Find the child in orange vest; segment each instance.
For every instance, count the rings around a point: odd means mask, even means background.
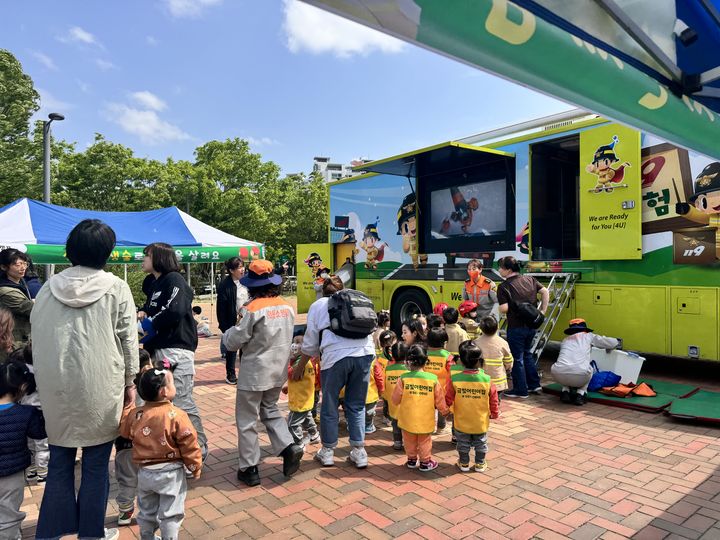
[[[400,376],[392,395],[392,401],[395,405],[399,405],[398,418],[398,425],[402,431],[403,441],[408,459],[406,464],[408,468],[418,468],[422,472],[432,471],[438,467],[438,462],[432,459],[432,439],[431,435],[435,428],[435,408],[439,410],[442,415],[447,415],[449,410],[445,402],[445,391],[440,384],[436,375],[423,371],[428,359],[424,346],[418,345],[411,345],[408,350],[406,362],[410,371]]]
[[[465,369],[452,375],[446,398],[446,403],[454,406],[454,425],[459,457],[457,467],[463,472],[470,472],[469,456],[471,447],[475,449],[475,458],[474,471],[483,473],[487,468],[486,455],[488,450],[487,435],[490,420],[499,417],[499,403],[497,392],[488,375],[482,371],[483,360],[480,348],[473,344],[462,346],[459,358]]]
[[[391,358],[384,371],[384,377],[385,387],[383,396],[385,401],[388,405],[388,416],[391,420],[391,424],[393,433],[393,449],[398,450],[403,450],[403,442],[402,433],[398,425],[397,414],[398,416],[398,407],[392,401],[392,397],[398,381],[401,376],[408,372],[405,362],[407,357],[408,346],[403,342],[396,342],[391,347]]]
[[[493,384],[496,388],[498,392],[498,398],[502,399],[503,392],[508,388],[507,379],[507,374],[511,371],[513,364],[513,357],[508,343],[497,334],[498,324],[494,316],[488,316],[480,320],[480,327],[482,334],[473,342],[481,349],[484,362],[483,369],[491,378]]]
[[[303,333],[301,329],[294,333],[293,341],[290,347],[290,361],[288,367],[288,381],[282,391],[288,395],[289,414],[288,419],[288,426],[295,444],[303,446],[319,441],[320,435],[312,413],[315,397],[316,380],[321,376],[317,359],[313,358],[305,366],[302,379],[293,380],[292,374],[295,366],[301,358],[300,351],[303,339]],[[307,437],[303,436],[303,430],[307,431]]]
[[[428,347],[427,354],[429,359],[423,371],[436,375],[442,388],[445,389],[447,385],[449,377],[449,366],[452,361],[453,355],[443,348],[448,339],[448,334],[444,328],[434,328],[429,330],[427,337]],[[440,432],[446,428],[446,419],[443,415],[438,415],[437,422],[437,431]]]
[[[374,422],[374,418],[376,414],[376,409],[378,401],[384,390],[384,373],[383,368],[376,358],[372,362],[370,368],[370,378],[367,391],[365,409],[366,413],[365,422],[365,434],[375,433],[376,429]]]

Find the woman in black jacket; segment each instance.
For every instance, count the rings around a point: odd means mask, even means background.
[[[194,385],[194,353],[198,344],[197,330],[192,311],[193,291],[179,272],[180,268],[175,252],[170,245],[163,243],[154,243],[147,246],[144,250],[145,257],[142,264],[143,271],[153,275],[155,280],[143,284],[148,289],[146,303],[137,314],[148,336],[144,340],[144,348],[149,351],[155,360],[167,359],[177,366],[173,374],[177,393],[172,403],[187,413],[197,432],[198,439],[204,459],[207,454],[207,438],[204,432],[199,411],[192,394]]]
[[[244,276],[245,270],[243,262],[239,257],[232,257],[225,262],[227,275],[220,284],[217,291],[217,305],[216,310],[219,327],[222,333],[237,324],[239,309],[249,300],[248,289],[239,283],[240,278]],[[233,385],[237,384],[236,365],[237,351],[227,351],[221,339],[220,349],[221,355],[226,361],[226,382]]]

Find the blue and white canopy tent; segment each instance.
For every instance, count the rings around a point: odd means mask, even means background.
[[[112,264],[128,264],[142,262],[144,247],[153,242],[166,242],[174,247],[180,261],[184,263],[215,263],[222,262],[236,255],[247,261],[263,257],[264,251],[263,244],[246,240],[229,234],[203,223],[175,207],[139,212],[109,212],[85,210],[63,207],[24,198],[15,201],[0,209],[0,246],[17,248],[29,254],[37,264],[68,264],[64,254],[65,241],[72,228],[84,219],[98,219],[108,224],[116,233],[117,243],[107,263]]]

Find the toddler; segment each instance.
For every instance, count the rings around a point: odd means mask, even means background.
[[[130,525],[135,511],[135,500],[137,489],[138,466],[132,461],[132,441],[120,436],[115,439],[115,474],[118,485],[116,500],[119,512],[117,522],[119,526]],[[151,364],[150,354],[145,349],[138,349],[140,371]],[[137,396],[135,406],[143,405],[142,400]],[[134,382],[137,386],[138,382],[137,377]]]
[[[490,419],[499,417],[499,404],[497,392],[489,376],[482,371],[483,360],[480,348],[471,343],[463,346],[459,356],[465,370],[452,374],[446,397],[446,403],[454,406],[454,425],[459,459],[456,466],[463,472],[470,472],[469,458],[470,449],[474,447],[475,453],[474,471],[483,473],[487,468],[486,455],[488,450],[487,441],[487,433]]]
[[[408,372],[406,365],[408,346],[403,342],[396,342],[391,347],[390,360],[384,371],[384,378],[385,384],[384,399],[388,406],[388,410],[387,417],[391,419],[391,423],[393,435],[393,448],[396,450],[404,450],[402,433],[399,427],[397,418],[398,408],[392,401],[392,396],[400,376]]]
[[[24,495],[25,481],[25,470],[31,463],[31,455],[28,446],[28,438],[38,440],[47,439],[42,412],[38,408],[17,403],[25,394],[34,392],[34,379],[28,367],[24,362],[8,359],[0,365],[0,454],[2,458],[0,462],[0,538],[15,539],[21,538],[21,524],[25,517],[25,513],[20,511]]]
[[[448,351],[443,348],[448,339],[448,334],[444,328],[433,328],[429,330],[427,337],[428,349],[427,348],[428,362],[423,371],[436,375],[442,388],[446,388],[448,381],[449,365],[453,356]],[[437,422],[437,431],[439,432],[445,429],[446,425],[446,419],[443,415],[438,415]]]
[[[385,310],[377,312],[377,329],[374,331],[373,336],[374,345],[376,350],[376,354],[378,357],[381,353],[382,345],[380,342],[380,337],[384,331],[390,330],[390,316],[388,311]]]
[[[380,351],[377,356],[377,361],[380,365],[383,371],[383,381],[384,379],[384,371],[391,359],[391,348],[397,341],[397,335],[391,330],[385,330],[380,334],[379,339]],[[383,424],[387,426],[391,425],[391,420],[389,416],[389,406],[388,399],[385,398],[384,391],[380,394],[383,398]]]
[[[382,365],[376,358],[371,362],[370,371],[370,378],[366,397],[365,410],[366,414],[365,419],[365,434],[375,433],[376,429],[374,423],[374,418],[376,414],[377,403],[384,390],[384,371]]]
[[[469,339],[466,331],[458,325],[459,314],[458,310],[452,307],[448,307],[443,310],[443,318],[445,322],[445,326],[448,336],[448,340],[445,349],[454,354],[458,353],[459,344],[464,341]]]
[[[173,406],[172,401],[176,394],[173,375],[170,369],[148,366],[138,377],[137,391],[145,403],[142,407],[125,408],[120,427],[120,435],[133,441],[132,453],[134,462],[139,466],[137,488],[138,510],[137,520],[142,540],[153,539],[155,532],[159,527],[163,539],[177,539],[184,516],[184,505],[187,489],[187,480],[183,465],[191,472],[194,478],[199,478],[202,465],[202,456],[195,430],[186,412]]]
[[[288,394],[289,413],[288,418],[288,426],[295,443],[303,447],[310,443],[315,443],[321,438],[312,413],[315,397],[316,378],[319,379],[320,373],[318,362],[314,358],[306,363],[302,378],[294,381],[292,377],[293,370],[302,357],[300,353],[304,334],[304,330],[295,330],[290,349],[290,362],[288,366],[288,383],[283,388],[283,392]],[[303,437],[303,430],[307,430],[308,436]]]
[[[37,484],[43,484],[46,482],[49,458],[49,448],[47,438],[37,440],[32,438],[28,438],[27,442],[31,455],[31,464],[26,473],[27,480],[36,479]],[[8,358],[25,363],[30,373],[30,382],[29,386],[34,390],[24,395],[20,400],[20,404],[32,406],[42,411],[40,400],[35,384],[32,353],[32,347],[29,342],[24,348],[15,350]]]
[[[507,373],[511,372],[513,364],[513,357],[510,350],[509,344],[497,334],[498,328],[498,323],[494,316],[488,316],[481,319],[480,326],[482,333],[474,342],[480,349],[484,360],[483,367],[485,373],[491,377],[491,381],[497,390],[499,399],[502,399],[503,392],[508,388],[507,379]]]
[[[473,340],[479,336],[480,330],[478,323],[476,323],[478,304],[470,300],[465,300],[459,305],[458,309],[459,313],[462,318],[461,321],[464,325],[470,339]]]
[[[395,405],[399,405],[398,418],[398,424],[402,432],[403,442],[408,459],[406,464],[408,468],[418,468],[422,472],[428,472],[438,468],[438,463],[432,457],[432,439],[431,435],[435,428],[435,408],[443,415],[450,413],[445,401],[445,390],[440,385],[436,376],[423,370],[428,360],[425,348],[420,345],[411,345],[408,350],[406,362],[410,371],[401,375],[393,392],[392,400]]]
[[[433,313],[426,317],[428,330],[434,328],[444,327],[445,323],[441,315]]]

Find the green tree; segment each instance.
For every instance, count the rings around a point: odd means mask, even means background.
[[[23,72],[21,64],[9,51],[0,48],[0,203],[5,204],[20,196],[25,195],[32,184],[33,169],[37,166],[32,152],[33,141],[30,137],[30,119],[39,108],[39,95],[35,89],[31,78]]]

